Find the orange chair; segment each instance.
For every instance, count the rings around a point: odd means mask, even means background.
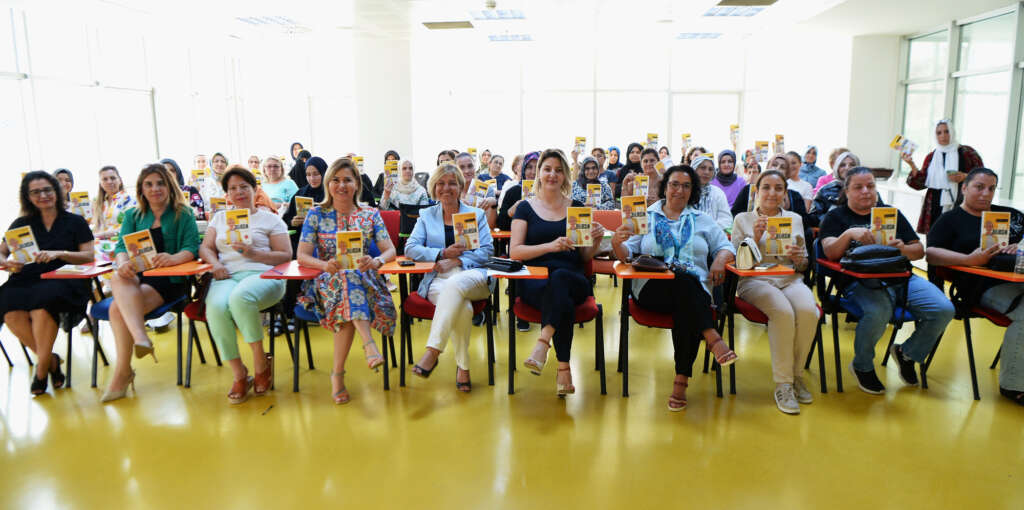
[[[614,231],[620,227],[622,223],[621,211],[617,210],[593,210],[594,221],[600,224],[607,230]],[[613,282],[613,286],[618,286],[618,280],[613,268],[615,259],[608,255],[593,257],[593,273],[600,274],[611,275]]]

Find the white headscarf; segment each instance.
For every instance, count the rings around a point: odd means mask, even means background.
[[[933,152],[926,176],[926,186],[931,189],[943,190],[940,195],[940,203],[944,211],[952,208],[957,191],[957,183],[949,180],[947,172],[959,172],[959,155],[958,150],[960,146],[955,138],[951,121],[947,119],[942,119],[937,122],[935,126],[936,131],[940,125],[945,124],[949,130],[950,136],[949,144],[943,145],[939,144],[937,135],[933,133],[935,140],[936,148]]]
[[[418,182],[413,178],[411,178],[407,181],[403,180],[401,167],[403,167],[405,163],[410,163],[410,167],[413,164],[407,160],[402,162],[399,172],[399,177],[395,185],[396,192],[406,195],[413,194],[419,186]]]
[[[851,152],[848,151],[843,153],[838,157],[834,160],[834,164],[832,169],[836,180],[842,180],[842,177],[839,175],[838,170],[844,160],[851,157],[854,161],[854,166],[859,166],[860,162],[859,158]]]

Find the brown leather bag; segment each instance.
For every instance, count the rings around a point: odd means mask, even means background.
[[[668,270],[668,266],[664,261],[649,255],[641,255],[634,258],[631,264],[634,268],[641,271],[657,272],[661,272]]]

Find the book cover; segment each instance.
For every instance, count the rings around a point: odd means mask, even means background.
[[[452,215],[455,243],[462,243],[466,249],[477,249],[480,245],[476,213],[472,212],[458,213]]]
[[[312,197],[295,196],[296,210],[296,215],[298,216],[305,217],[314,206],[314,202]]]
[[[210,169],[192,169],[191,173],[190,183],[193,184],[199,183],[205,179],[209,178],[210,173]]]
[[[771,217],[766,219],[767,223],[764,238],[764,254],[770,256],[784,256],[788,255],[789,246],[793,245],[792,224],[792,219],[787,217]]]
[[[357,262],[363,255],[363,240],[361,231],[339,231],[336,235],[336,258],[341,270],[349,270],[357,268]]]
[[[586,137],[578,137],[580,136],[574,138],[574,151],[578,153],[583,153],[585,149],[586,141]]]
[[[912,155],[917,148],[917,144],[901,135],[897,135],[890,144],[891,148],[903,154]]]
[[[221,211],[227,210],[227,202],[226,198],[222,197],[211,197],[210,202],[211,208],[214,213]]]
[[[155,244],[148,229],[125,235],[123,240],[126,251],[129,258],[129,263],[134,267],[137,272],[142,272],[153,268],[154,264],[153,259],[156,254]]]
[[[647,143],[645,147],[656,149],[658,148],[658,133],[647,133],[646,138]]]
[[[883,245],[887,245],[890,241],[895,240],[898,216],[897,209],[892,207],[873,207],[871,213],[871,231],[874,236],[877,243]]]
[[[648,196],[649,190],[649,176],[642,174],[635,174],[634,196],[635,195],[645,196],[644,197]]]
[[[586,205],[590,207],[597,207],[601,202],[602,191],[602,187],[600,183],[596,184],[588,184],[586,189],[587,193]]]
[[[769,141],[755,141],[755,152],[757,161],[762,164],[766,162],[769,156],[768,152],[769,146]]]
[[[473,160],[476,161],[477,155],[477,148],[473,147],[469,147],[466,152],[472,156]]]
[[[690,150],[692,143],[692,135],[689,133],[684,133],[681,135],[682,141],[682,153],[684,154]]]
[[[566,226],[566,235],[570,241],[575,246],[586,246],[590,244],[592,239],[591,234],[592,208],[588,207],[569,207],[567,211]]]
[[[225,234],[225,243],[229,245],[237,242],[241,242],[248,245],[252,243],[250,228],[249,209],[232,209],[225,212],[226,229]]]
[[[5,234],[5,238],[10,255],[13,260],[26,264],[33,263],[40,250],[39,249],[30,226],[25,226],[9,230]]]
[[[482,181],[478,179],[475,179],[473,192],[474,196],[474,207],[481,207],[481,205],[486,198],[490,185],[490,181]]]
[[[623,222],[627,221],[632,222],[633,235],[643,235],[648,233],[647,208],[645,196],[624,196],[620,198],[623,218]]]
[[[72,208],[72,212],[81,216],[88,221],[90,221],[92,217],[92,206],[89,199],[89,195],[87,191],[80,191],[78,192],[71,192],[70,197]]]
[[[737,124],[731,124],[729,128],[729,136],[730,142],[734,149],[738,146],[740,134],[740,126]]]
[[[534,180],[522,180],[522,199],[525,200],[533,197],[536,195],[534,191]]]
[[[384,174],[386,181],[397,184],[398,180],[398,173],[399,169],[397,160],[390,160],[385,162],[384,169]]]
[[[980,246],[984,250],[996,245],[1004,249],[1009,243],[1010,212],[983,211],[981,223],[982,224]]]
[[[359,172],[363,174],[364,164],[364,158],[361,156],[354,156],[352,159],[353,163],[356,167]]]
[[[780,134],[776,134],[774,137],[774,154],[785,154],[785,148],[784,135]]]

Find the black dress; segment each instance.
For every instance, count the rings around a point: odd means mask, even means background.
[[[77,313],[84,314],[90,291],[90,281],[86,279],[64,280],[41,279],[39,275],[58,269],[68,263],[58,259],[44,264],[36,263],[26,264],[18,273],[11,273],[7,281],[0,288],[0,317],[10,311],[29,311],[44,308],[57,322],[59,313]],[[29,225],[40,251],[62,250],[77,252],[81,244],[94,240],[88,224],[82,217],[65,211],[59,211],[57,217],[48,231],[43,224],[41,216],[20,217],[11,224],[8,230]]]

